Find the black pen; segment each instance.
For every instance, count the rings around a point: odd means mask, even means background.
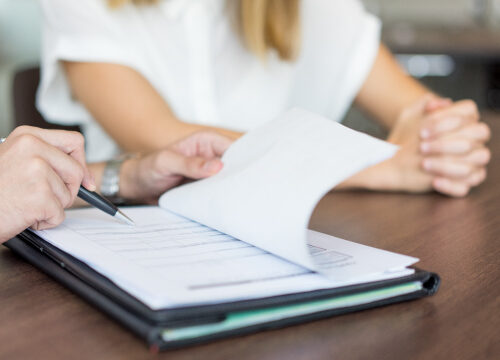
[[[91,205],[97,208],[121,221],[130,225],[135,225],[135,223],[127,216],[122,212],[112,203],[97,193],[88,190],[81,185],[77,196]]]

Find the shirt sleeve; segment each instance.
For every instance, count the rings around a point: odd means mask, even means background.
[[[140,70],[142,66],[141,61],[136,52],[128,46],[126,37],[112,11],[108,9],[105,0],[41,0],[43,14],[42,37],[41,80],[37,96],[37,107],[48,121],[64,124],[85,124],[91,122],[92,118],[85,108],[72,97],[70,88],[60,61],[100,62],[120,64]]]
[[[359,91],[373,66],[380,44],[381,22],[374,16],[366,12],[362,4],[357,0],[308,0],[302,2],[302,53],[299,59],[299,66],[303,68],[298,79],[300,91],[310,91],[314,88],[315,96],[304,96],[300,93],[297,97],[297,103],[301,103],[303,99],[308,99],[301,106],[321,113],[337,121],[342,119]]]

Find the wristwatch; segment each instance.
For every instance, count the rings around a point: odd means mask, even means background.
[[[120,170],[123,163],[129,157],[123,156],[116,159],[109,160],[106,164],[102,177],[101,182],[100,189],[100,193],[113,203],[116,204],[124,204],[126,200],[119,196],[120,186]]]

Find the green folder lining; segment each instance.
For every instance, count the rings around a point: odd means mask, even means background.
[[[162,333],[163,341],[174,341],[191,339],[222,332],[238,329],[255,325],[314,313],[334,309],[359,305],[407,294],[415,292],[422,289],[422,282],[412,282],[406,284],[355,294],[338,297],[330,299],[318,300],[309,302],[255,310],[237,312],[229,314],[225,320],[217,323],[200,325],[181,328],[165,329]]]

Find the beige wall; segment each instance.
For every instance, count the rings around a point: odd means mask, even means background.
[[[402,22],[410,22],[419,25],[437,27],[461,27],[482,26],[495,27],[500,29],[500,0],[394,0],[363,0],[369,10],[380,16],[386,24]]]

